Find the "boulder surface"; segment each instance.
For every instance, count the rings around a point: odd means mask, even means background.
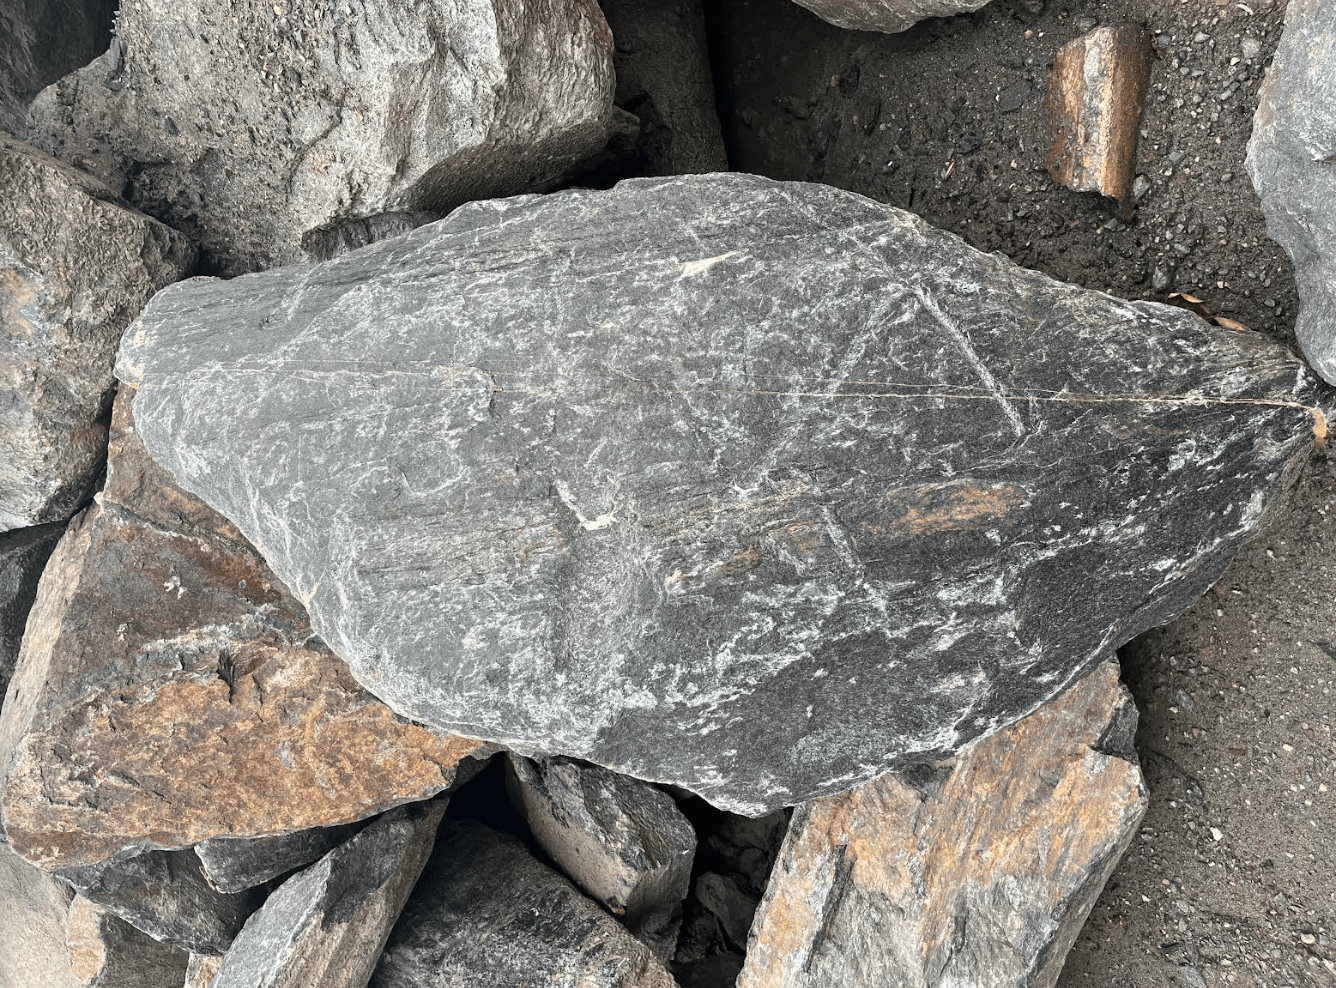
[[[0,6],[0,37],[5,39],[0,48],[0,130],[21,136],[25,128],[28,106],[43,88],[83,65],[107,49],[117,4],[116,0],[11,0]]]
[[[1296,357],[1260,336],[1212,327],[1187,311],[1085,291],[979,252],[912,215],[843,191],[740,174],[626,181],[616,188],[468,204],[445,220],[321,265],[282,268],[232,282],[196,280],[160,293],[123,341],[117,370],[135,386],[138,430],[155,459],[180,484],[236,523],[310,613],[313,627],[368,689],[406,717],[463,735],[591,761],[639,778],[681,785],[728,809],[753,814],[850,788],[886,770],[938,759],[1032,711],[1137,633],[1171,619],[1209,587],[1326,430],[1313,379]]]
[[[848,30],[894,33],[905,30],[922,20],[933,17],[948,17],[972,12],[984,6],[989,0],[796,0],[800,4],[829,23]]]

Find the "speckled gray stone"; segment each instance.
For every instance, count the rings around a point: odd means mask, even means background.
[[[1245,163],[1262,204],[1268,234],[1286,248],[1293,262],[1301,303],[1294,331],[1305,354],[1323,379],[1336,384],[1336,216],[1330,207],[1336,196],[1336,105],[1331,98],[1336,82],[1336,5],[1320,0],[1292,0],[1286,7],[1284,31],[1260,89]]]
[[[640,778],[682,785],[723,807],[751,815],[853,786],[891,768],[934,760],[1027,714],[1139,631],[1166,622],[1208,588],[1327,428],[1301,361],[1261,336],[1213,327],[1187,311],[1084,291],[979,252],[910,214],[837,189],[733,174],[628,181],[609,192],[580,191],[467,205],[445,220],[321,265],[280,269],[229,282],[198,280],[161,292],[124,339],[117,370],[139,387],[135,414],[147,449],[179,482],[235,522],[309,611],[314,628],[366,687],[404,715],[463,735],[589,760]]]

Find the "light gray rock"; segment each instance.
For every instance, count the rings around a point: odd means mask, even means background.
[[[24,130],[28,106],[41,90],[64,75],[84,65],[108,47],[117,0],[6,0],[0,7],[0,106],[0,130],[21,136]]]
[[[390,811],[307,869],[285,881],[250,919],[231,947],[212,982],[212,988],[365,988],[382,948],[429,857],[447,801],[444,797],[422,804],[413,804]]]
[[[919,21],[932,17],[947,17],[972,12],[984,6],[989,0],[795,0],[834,26],[851,30],[896,33],[907,29]]]
[[[1301,302],[1295,329],[1301,347],[1316,371],[1327,381],[1336,384],[1336,218],[1330,206],[1336,196],[1336,106],[1330,97],[1336,82],[1336,49],[1330,41],[1336,32],[1336,7],[1321,0],[1293,0],[1286,6],[1284,31],[1260,89],[1245,163],[1263,206],[1268,234],[1285,248],[1292,259]]]
[[[672,956],[681,904],[689,890],[697,833],[671,796],[650,785],[596,766],[583,765],[559,758],[535,761],[512,755],[507,759],[507,787],[513,803],[527,822],[536,841],[569,879],[620,918],[630,930],[663,946],[663,955]]]
[[[469,199],[542,190],[563,178],[576,162],[601,149],[610,135],[614,83],[611,34],[595,0],[466,0],[351,0],[332,5],[320,0],[247,0],[221,5],[212,0],[136,0],[121,7],[112,59],[101,58],[42,92],[30,110],[30,141],[103,177],[139,207],[189,234],[202,247],[205,270],[232,274],[305,259],[308,242],[318,256],[343,240],[379,236],[421,212],[438,215]]]
[[[518,749],[578,757],[639,778],[684,786],[725,808],[752,815],[853,786],[889,769],[938,759],[1028,713],[1143,629],[1166,622],[1210,587],[1327,430],[1313,379],[1295,356],[1258,335],[1215,328],[1187,311],[1084,291],[977,251],[912,215],[840,190],[735,174],[626,181],[615,189],[469,204],[442,221],[316,267],[290,267],[231,282],[196,280],[160,293],[123,342],[117,370],[135,385],[139,433],[159,465],[238,526],[307,608],[314,628],[370,691],[411,719]]]
[[[352,837],[357,832],[354,825],[318,827],[290,834],[256,838],[240,838],[220,837],[201,842],[193,847],[209,884],[222,893],[237,892],[260,885],[293,869],[314,861]]]
[[[559,874],[533,859],[519,841],[473,822],[447,820],[438,833],[437,848],[392,934],[370,982],[373,988],[516,988],[539,984],[553,988],[677,988],[676,983],[645,946]]]
[[[7,689],[20,649],[28,613],[36,596],[38,584],[44,566],[65,528],[63,521],[0,533],[0,705]]]
[[[72,970],[83,988],[182,988],[190,956],[186,951],[163,944],[146,935],[103,907],[96,905],[80,895],[76,895],[67,914],[66,933]]]
[[[106,455],[108,410],[113,387],[112,363],[122,332],[156,290],[192,271],[196,254],[184,237],[119,202],[111,188],[0,132],[0,316],[0,531],[68,519],[90,495]]]
[[[11,850],[8,844],[0,839],[0,984],[6,988],[81,988],[71,968],[71,956],[66,943],[66,915],[73,894],[64,883],[35,867]]]

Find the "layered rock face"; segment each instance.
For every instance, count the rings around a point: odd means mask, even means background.
[[[181,485],[234,521],[311,614],[312,625],[366,687],[403,715],[451,732],[587,759],[642,778],[677,783],[727,808],[754,813],[848,789],[886,770],[938,759],[1030,712],[1138,632],[1168,620],[1210,585],[1326,427],[1304,366],[1262,338],[1212,327],[1185,311],[1083,291],[974,251],[909,214],[830,188],[720,175],[623,183],[614,190],[470,204],[443,221],[319,266],[280,269],[233,282],[197,280],[160,293],[124,341],[117,372],[134,386],[137,428],[153,458]]]
[[[1330,96],[1336,82],[1336,50],[1330,40],[1336,29],[1336,8],[1319,0],[1294,0],[1286,8],[1284,32],[1259,93],[1259,100],[1248,147],[1247,168],[1262,203],[1269,234],[1290,253],[1302,302],[1295,328],[1300,345],[1314,368],[1327,382],[1336,383],[1336,222],[1329,206],[1336,194],[1336,113]]]
[[[106,178],[142,209],[189,233],[202,248],[208,268],[231,274],[304,259],[307,246],[339,240],[337,226],[375,218],[390,231],[407,226],[423,211],[439,214],[466,200],[548,188],[581,159],[601,149],[610,132],[613,79],[611,34],[595,1],[508,0],[504,3],[391,2],[326,4],[317,0],[253,0],[221,6],[209,0],[127,0],[121,6],[112,51],[42,93],[30,111],[30,138],[37,146]]]

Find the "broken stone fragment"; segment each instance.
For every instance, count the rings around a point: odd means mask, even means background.
[[[707,871],[699,876],[696,883],[695,894],[700,903],[715,916],[731,941],[740,947],[745,946],[759,900],[737,877]]]
[[[184,236],[125,206],[106,185],[0,132],[0,318],[0,531],[68,519],[91,495],[107,450],[106,414],[114,385],[112,363],[122,332],[154,292],[192,272],[196,253]]]
[[[368,689],[413,721],[691,789],[719,806],[753,815],[850,788],[887,770],[939,759],[1031,712],[1138,632],[1169,620],[1205,591],[1282,494],[1326,427],[1313,378],[1294,355],[1259,335],[1215,328],[1183,310],[1086,291],[977,251],[910,214],[834,188],[735,174],[624,181],[614,189],[468,204],[441,221],[318,266],[274,269],[236,283],[198,279],[160,292],[125,339],[117,367],[134,384],[138,432],[165,471],[237,524],[309,610],[313,627]]]
[[[190,956],[186,951],[161,943],[146,935],[113,913],[81,896],[74,896],[67,917],[67,937],[73,973],[84,988],[181,988]]]
[[[118,3],[114,0],[24,0],[5,4],[0,10],[0,28],[5,42],[0,47],[0,130],[22,136],[27,110],[34,97],[46,86],[88,62],[106,49]]]
[[[832,25],[851,30],[896,33],[907,29],[919,21],[932,17],[948,17],[977,10],[986,4],[989,0],[795,0]]]
[[[214,988],[365,988],[385,942],[432,851],[436,832],[446,807],[445,797],[425,804],[415,804],[390,811],[310,867],[285,881],[250,919],[233,944],[212,982]]]
[[[349,823],[452,787],[477,755],[485,761],[491,748],[407,723],[366,692],[312,634],[304,611],[232,526],[172,483],[149,458],[135,432],[129,388],[116,399],[108,480],[97,504],[75,520],[47,565],[7,703],[0,713],[0,801],[9,838],[18,852],[49,869],[94,865],[128,848],[186,848],[217,836],[260,837]]]
[[[39,579],[44,566],[65,528],[63,521],[0,533],[0,705],[8,685],[21,645],[28,613],[35,598]]]
[[[72,971],[70,954],[66,941],[66,917],[73,893],[64,883],[37,868],[12,851],[8,844],[0,839],[0,984],[8,988],[82,988]]]
[[[1132,746],[1136,715],[1129,693],[1118,683],[1118,664],[1110,660],[1038,711],[935,768],[883,776],[848,793],[799,806],[755,922],[738,988],[765,988],[968,985],[972,988],[1053,988],[1067,954],[1107,878],[1132,839],[1148,800]]]
[[[1329,382],[1336,383],[1336,218],[1331,207],[1336,198],[1336,119],[1331,94],[1336,83],[1336,50],[1329,40],[1336,35],[1336,6],[1316,0],[1292,0],[1285,8],[1285,29],[1260,90],[1247,156],[1247,168],[1262,203],[1268,233],[1290,253],[1301,300],[1295,331],[1301,347],[1317,372]]]
[[[594,988],[677,988],[676,983],[648,948],[558,873],[532,858],[522,843],[475,822],[447,820],[438,832],[437,847],[388,942],[369,984],[374,988],[417,988],[424,985],[449,985],[453,988],[494,988],[507,985],[558,984]]]
[[[1099,28],[1062,46],[1055,56],[1046,103],[1054,135],[1047,157],[1047,168],[1054,181],[1078,191],[1094,191],[1118,201],[1125,215],[1131,210],[1140,120],[1148,86],[1152,55],[1150,35],[1142,25],[1127,23]]]
[[[507,758],[507,786],[511,799],[528,824],[535,840],[569,879],[620,918],[631,931],[671,929],[674,945],[676,926],[670,919],[689,891],[697,834],[672,797],[649,784],[600,768],[557,758],[535,761],[512,755]]]
[[[235,892],[260,885],[289,871],[314,861],[352,837],[357,832],[354,824],[334,827],[321,827],[288,834],[257,838],[218,837],[198,843],[194,848],[210,885],[222,892]]]
[[[187,233],[201,246],[206,269],[230,275],[306,259],[308,237],[328,248],[339,227],[389,214],[443,213],[470,199],[543,190],[608,141],[614,83],[611,34],[595,0],[462,0],[402,0],[333,8],[299,2],[281,10],[269,0],[247,0],[223,7],[212,0],[142,0],[124,5],[118,17],[115,68],[101,58],[42,92],[29,112],[31,142],[101,176],[139,207]]]
[[[184,983],[183,988],[213,988],[214,980],[223,961],[223,956],[191,954]]]

